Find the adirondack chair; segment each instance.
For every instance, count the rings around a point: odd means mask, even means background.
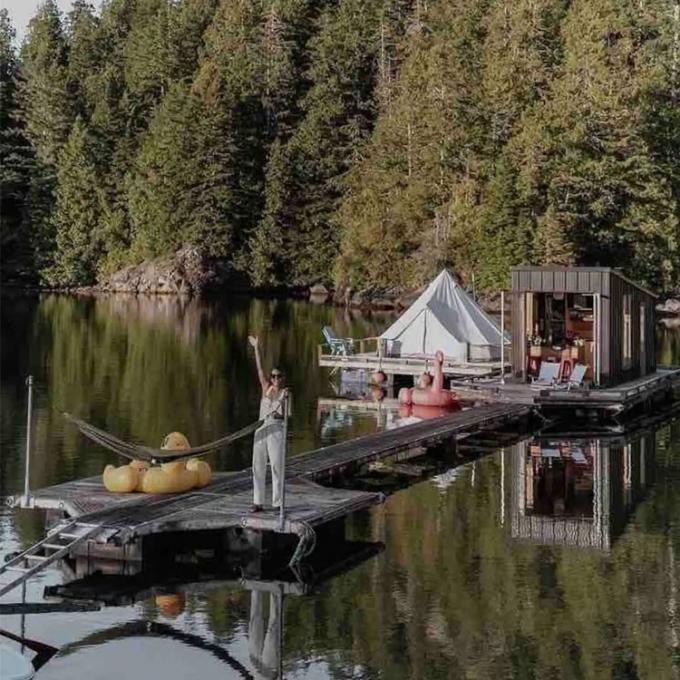
[[[351,338],[339,338],[330,326],[325,326],[322,330],[323,335],[330,350],[331,355],[342,355],[346,356],[354,353],[354,340]]]
[[[540,366],[539,375],[538,377],[532,379],[532,388],[553,387],[555,385],[559,375],[560,364],[556,362],[542,362]]]

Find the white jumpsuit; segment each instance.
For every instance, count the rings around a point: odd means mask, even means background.
[[[269,612],[266,631],[265,633],[264,599],[268,594],[254,589],[251,593],[251,607],[249,623],[249,654],[252,662],[258,672],[258,676],[266,678],[279,678],[278,674],[281,654],[280,645],[280,629],[281,623],[279,610],[281,603],[281,595],[277,593],[269,593]]]
[[[269,460],[272,472],[272,505],[277,508],[280,504],[280,496],[281,470],[284,446],[283,409],[284,405],[282,400],[283,392],[274,397],[264,396],[260,404],[260,419],[264,420],[263,424],[255,431],[253,447],[253,467],[254,505],[265,505],[265,493],[267,460]]]

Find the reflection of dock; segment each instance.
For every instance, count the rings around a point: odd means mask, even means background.
[[[245,590],[301,596],[316,592],[323,584],[379,554],[384,548],[383,543],[337,540],[326,550],[317,552],[302,569],[280,571],[275,564],[262,565],[260,557],[253,556],[250,562],[223,563],[218,548],[213,550],[211,561],[205,564],[195,558],[193,552],[166,555],[165,562],[151,569],[129,574],[122,573],[102,574],[101,562],[87,557],[78,557],[75,572],[81,575],[63,584],[47,587],[46,596],[64,598],[69,601],[97,602],[107,606],[126,606],[158,596],[170,593],[202,596],[217,590]],[[187,561],[178,560],[179,555]]]
[[[319,410],[326,409],[332,409],[358,411],[382,411],[398,409],[399,405],[398,399],[387,397],[379,401],[366,399],[354,399],[338,397],[330,398],[322,397],[318,399],[318,406]]]
[[[613,542],[623,531],[628,517],[642,497],[653,478],[654,436],[644,433],[639,439],[623,441],[619,439],[579,440],[537,439],[519,444],[514,453],[512,464],[513,475],[512,496],[512,537],[543,543],[609,550]]]

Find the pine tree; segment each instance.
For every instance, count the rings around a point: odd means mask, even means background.
[[[73,108],[67,85],[68,47],[64,36],[60,12],[54,0],[48,0],[39,7],[37,14],[29,23],[27,36],[21,51],[21,80],[20,93],[22,108],[22,118],[26,127],[26,133],[33,146],[40,161],[51,167],[56,167],[60,150],[68,137],[73,119]]]
[[[85,123],[78,117],[60,157],[56,195],[56,207],[53,219],[56,225],[56,238],[57,250],[54,265],[47,274],[50,283],[63,285],[90,284],[95,282],[97,269],[104,253],[104,240],[101,233],[101,216],[100,193],[94,161],[91,156],[92,147]]]
[[[288,281],[303,283],[328,279],[339,247],[339,231],[333,218],[344,189],[344,178],[358,149],[369,133],[374,113],[373,90],[375,86],[376,35],[381,14],[379,5],[369,7],[359,0],[345,0],[337,6],[332,6],[321,15],[317,34],[309,42],[309,68],[305,78],[312,84],[301,105],[304,118],[285,147],[281,143],[272,149],[267,174],[267,204],[253,244],[253,255],[256,263],[262,263],[265,267],[255,269],[258,283],[279,284]]]
[[[67,17],[66,28],[66,36],[69,48],[67,74],[67,86],[75,114],[80,116],[84,120],[89,120],[96,101],[96,93],[91,90],[96,89],[97,71],[100,67],[104,56],[100,40],[99,21],[94,12],[93,6],[85,0],[75,0]]]
[[[129,207],[134,236],[133,247],[136,258],[153,257],[173,252],[186,244],[195,245],[211,256],[225,257],[231,254],[233,234],[232,166],[233,148],[229,106],[223,108],[221,99],[214,103],[198,96],[185,85],[177,84],[170,89],[153,120],[136,162],[129,189]]]
[[[565,59],[561,72],[552,85],[550,98],[544,107],[539,107],[526,124],[539,127],[543,159],[539,170],[545,186],[545,209],[537,219],[539,248],[543,261],[555,261],[555,256],[584,264],[619,265],[625,262],[628,273],[650,286],[666,289],[673,284],[673,273],[677,271],[678,228],[677,205],[673,198],[671,185],[645,138],[641,97],[647,77],[642,58],[649,35],[640,32],[640,16],[626,11],[626,3],[609,0],[596,6],[586,2],[573,3],[564,21]]]
[[[25,138],[21,124],[17,118],[18,114],[17,91],[18,65],[13,45],[15,32],[11,24],[7,10],[0,11],[0,217],[0,254],[2,258],[2,265],[1,269],[3,277],[18,273],[31,274],[30,226],[26,219],[26,197],[34,164],[33,154]]]
[[[457,218],[449,208],[460,204],[450,200],[451,186],[460,181],[467,185],[474,180],[478,147],[483,141],[483,128],[478,119],[483,20],[487,3],[483,0],[461,0],[454,3],[435,4],[427,11],[421,9],[414,15],[402,53],[404,60],[387,109],[381,114],[362,161],[354,166],[350,175],[349,195],[340,207],[338,219],[343,229],[342,253],[336,271],[338,280],[356,285],[416,285],[429,277],[448,257],[439,239],[440,232],[457,226]]]

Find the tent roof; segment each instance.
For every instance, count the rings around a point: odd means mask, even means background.
[[[423,313],[434,316],[439,325],[438,331],[443,334],[442,341],[465,343],[472,345],[489,345],[500,346],[501,339],[500,329],[457,283],[445,268],[401,317],[379,337],[389,340],[403,339],[418,340],[413,335],[422,335],[424,324],[417,321]]]

